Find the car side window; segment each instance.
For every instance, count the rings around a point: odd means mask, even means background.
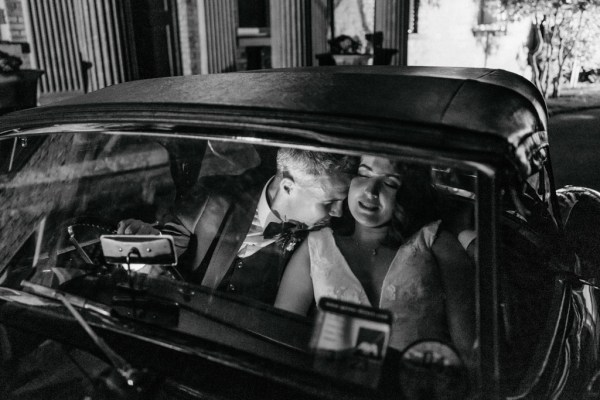
[[[0,175],[7,174],[13,174],[24,166],[40,145],[41,145],[45,138],[41,136],[31,136],[27,137],[23,137],[0,140]]]

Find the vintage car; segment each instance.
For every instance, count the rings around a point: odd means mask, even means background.
[[[227,399],[231,398],[398,399],[472,398],[493,399],[579,399],[600,397],[600,318],[597,263],[600,252],[596,233],[600,194],[584,187],[555,190],[548,146],[547,113],[543,97],[527,79],[502,70],[458,68],[350,66],[305,68],[165,78],[124,83],[57,104],[13,113],[0,118],[0,397],[5,399],[128,398]],[[443,228],[450,233],[472,266],[472,274],[463,281],[468,294],[462,301],[472,305],[473,339],[468,355],[459,349],[456,337],[441,338],[426,329],[416,332],[417,340],[401,348],[389,346],[390,328],[403,315],[334,298],[315,299],[310,312],[304,317],[235,292],[235,286],[208,286],[204,275],[189,277],[190,268],[197,272],[197,248],[211,249],[214,263],[231,263],[239,250],[219,253],[218,243],[236,223],[236,210],[226,214],[210,240],[191,236],[196,246],[180,249],[168,231],[153,235],[118,235],[118,221],[134,219],[159,227],[199,194],[226,187],[231,199],[242,196],[249,185],[263,183],[276,173],[276,153],[283,147],[353,156],[377,156],[426,171],[427,184],[435,195]],[[379,337],[357,343],[356,329],[371,325]],[[453,294],[443,287],[434,294],[444,307]],[[424,294],[416,289],[409,299],[393,299],[418,303]],[[336,219],[351,219],[347,211]]]

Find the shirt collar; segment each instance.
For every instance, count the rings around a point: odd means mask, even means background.
[[[268,203],[267,196],[267,189],[274,178],[272,177],[265,185],[262,191],[257,207],[257,212],[258,220],[260,224],[263,229],[271,222],[282,222],[272,211]]]

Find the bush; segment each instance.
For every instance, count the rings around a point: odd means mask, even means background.
[[[22,64],[22,60],[19,58],[8,54],[4,52],[0,51],[0,72],[5,73],[15,72],[19,70]]]

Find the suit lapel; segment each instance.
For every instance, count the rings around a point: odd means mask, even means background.
[[[225,210],[219,220],[225,224],[219,240],[211,259],[201,285],[216,289],[232,264],[251,226],[262,189],[261,187],[255,189],[251,195],[245,197],[247,201],[240,200],[230,205],[232,207],[231,214],[227,220],[223,222],[223,218],[228,210]],[[205,247],[209,247],[210,242]]]

